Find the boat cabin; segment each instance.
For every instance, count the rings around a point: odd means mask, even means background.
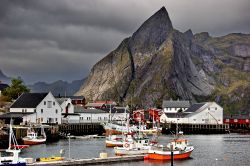
[[[37,137],[37,133],[35,132],[29,132],[28,134],[27,132],[27,137],[31,139],[36,139]]]
[[[173,141],[171,141],[168,145],[168,147],[169,149],[172,144],[173,146],[173,150],[185,150],[185,149],[188,145],[188,140],[184,139],[177,139]]]

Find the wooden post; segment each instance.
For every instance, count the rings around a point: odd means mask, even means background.
[[[171,166],[173,166],[173,162],[174,158],[173,153],[173,145],[171,143],[170,147],[171,151]]]

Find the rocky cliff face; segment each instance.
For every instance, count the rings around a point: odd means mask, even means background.
[[[231,102],[229,98],[225,98],[229,89],[235,92],[238,86],[238,92],[243,89],[241,87],[249,89],[250,85],[245,83],[249,80],[250,54],[250,40],[249,35],[237,34],[232,34],[227,36],[216,38],[211,37],[208,33],[193,34],[191,29],[184,33],[179,32],[173,28],[171,21],[165,8],[163,7],[146,21],[141,26],[132,36],[126,39],[113,51],[96,64],[92,69],[88,78],[77,93],[77,95],[83,95],[90,100],[101,99],[111,99],[140,106],[152,106],[161,105],[162,99],[183,99],[195,101],[210,100],[216,100],[225,107],[228,112],[233,110],[230,106]],[[247,93],[244,92],[244,96],[239,99],[243,99],[245,104],[241,104],[240,109],[246,111],[249,109],[249,99],[246,99]],[[239,85],[233,85],[239,81],[245,82]],[[230,75],[235,71],[235,77]]]

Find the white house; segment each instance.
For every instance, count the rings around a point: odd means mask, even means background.
[[[161,115],[160,120],[163,123],[180,123],[199,124],[223,124],[223,108],[216,103],[214,102],[207,102],[205,103],[197,103],[192,105],[191,107],[186,110],[182,112],[174,113],[166,113]]]
[[[24,93],[20,96],[17,99],[10,107],[10,113],[33,113],[23,117],[23,122],[26,123],[54,123],[61,124],[61,115],[62,109],[60,105],[54,97],[51,92],[47,93]]]
[[[109,114],[106,112],[102,110],[98,109],[84,109],[83,107],[75,106],[75,111],[74,109],[75,113],[76,113],[80,115],[79,118],[79,123],[100,123],[107,122],[109,118]]]
[[[189,101],[181,100],[164,100],[162,106],[164,112],[167,113],[175,113],[179,111],[183,111],[187,110],[190,106],[190,102]]]

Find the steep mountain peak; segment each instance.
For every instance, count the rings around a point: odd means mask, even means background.
[[[159,10],[143,23],[137,31],[133,34],[129,44],[130,48],[132,54],[141,53],[145,53],[152,52],[152,50],[157,50],[162,43],[168,38],[169,34],[173,31],[173,27],[167,11],[163,6],[160,10]]]

